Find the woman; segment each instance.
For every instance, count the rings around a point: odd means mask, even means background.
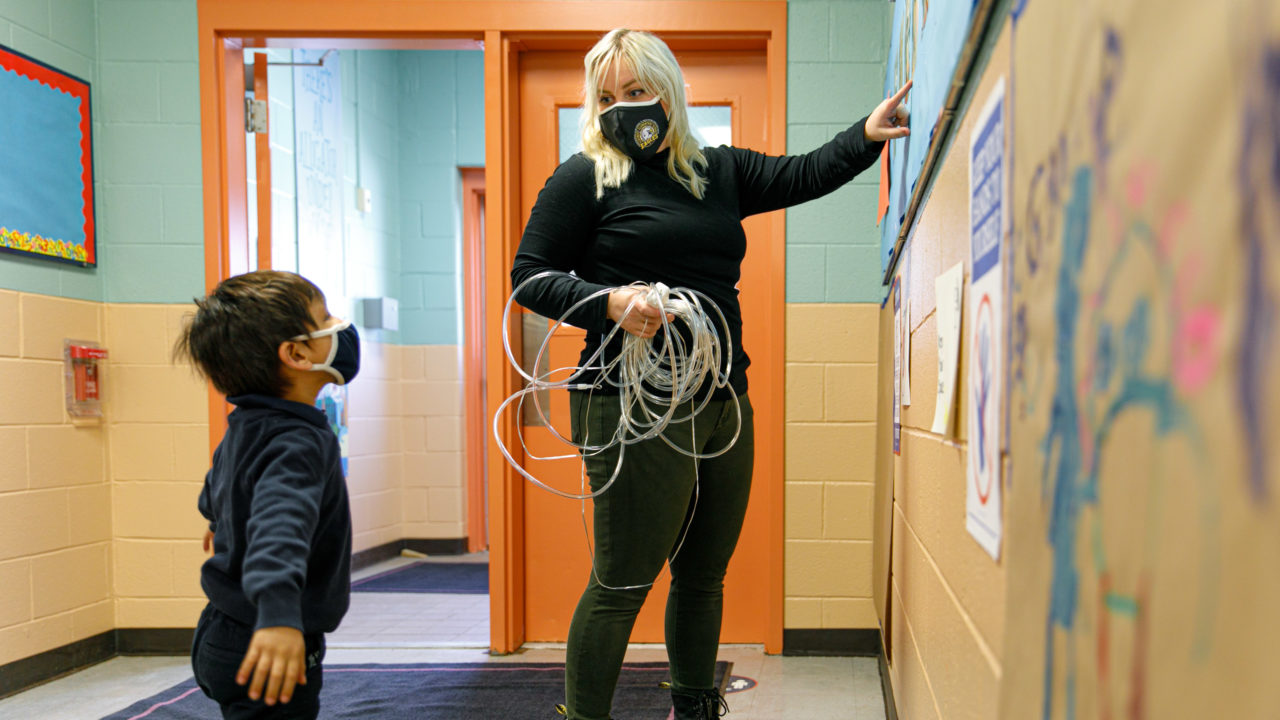
[[[635,618],[664,562],[669,560],[672,580],[664,620],[677,719],[713,718],[724,705],[712,682],[719,640],[725,571],[738,538],[747,505],[753,462],[753,430],[736,286],[746,245],[741,220],[746,216],[791,206],[830,193],[876,162],[884,141],[908,135],[899,104],[910,85],[880,104],[872,114],[815,151],[797,157],[772,157],[733,147],[699,148],[688,124],[682,72],[666,44],[652,34],[618,28],[603,37],[585,57],[583,150],[556,169],[534,205],[511,272],[519,303],[545,316],[559,318],[586,296],[615,286],[567,315],[568,322],[588,330],[581,363],[585,365],[615,323],[631,335],[652,339],[663,326],[663,313],[627,285],[638,281],[694,289],[715,302],[726,320],[732,351],[727,387],[704,387],[696,404],[712,395],[693,422],[671,424],[665,437],[681,447],[710,455],[739,437],[727,453],[696,461],[658,437],[627,446],[616,482],[594,501],[595,552],[592,575],[571,622],[566,662],[566,704],[557,709],[573,720],[608,720],[613,693]],[[596,391],[570,393],[574,442],[607,442],[620,420],[617,389],[595,371],[577,382],[596,383]],[[619,448],[584,456],[591,489],[597,490],[613,476]],[[604,350],[604,363],[617,356],[623,334],[617,333]],[[521,283],[551,269],[556,273]]]

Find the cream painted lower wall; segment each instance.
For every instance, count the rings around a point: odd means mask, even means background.
[[[358,551],[404,538],[452,539],[465,537],[465,479],[462,440],[463,407],[459,348],[455,346],[401,346],[364,343],[360,378],[350,386],[349,405],[350,463],[349,487],[355,532],[354,549]]]
[[[104,310],[106,319],[105,344],[110,354],[105,377],[105,411],[109,450],[106,467],[112,490],[113,568],[113,594],[116,607],[115,628],[192,627],[204,603],[197,570],[205,556],[200,543],[207,525],[195,506],[210,460],[206,383],[188,366],[172,362],[172,348],[191,305],[106,304]]]
[[[463,389],[461,375],[461,348],[457,346],[402,346],[402,380],[405,397],[403,431],[405,438],[405,499],[402,518],[404,537],[434,539],[452,539],[466,537],[466,492],[465,450],[463,442]]]
[[[872,598],[871,572],[876,420],[878,305],[872,304],[787,304],[786,391],[785,629],[822,629],[874,628],[879,626]]]
[[[105,339],[103,305],[0,290],[0,490],[0,664],[110,630],[115,625],[112,561],[111,487],[106,474],[107,429],[100,425],[73,426],[63,410],[62,351],[64,337],[101,342]]]
[[[0,665],[118,628],[193,627],[204,600],[198,577],[205,523],[195,505],[210,457],[206,384],[189,367],[172,364],[171,349],[190,305],[105,304],[0,290],[0,567]],[[457,346],[402,347],[365,342],[362,378],[352,385],[349,403],[352,502],[356,551],[403,538],[462,538],[465,534],[465,492],[461,444],[462,400]],[[98,341],[111,352],[103,373],[105,422],[74,425],[64,411],[62,338]]]

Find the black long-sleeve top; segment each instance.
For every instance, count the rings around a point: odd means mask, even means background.
[[[513,288],[545,269],[574,273],[535,280],[516,297],[523,306],[552,319],[562,317],[571,306],[596,291],[638,281],[699,290],[717,304],[727,322],[733,349],[730,386],[738,395],[746,391],[749,359],[741,343],[741,314],[736,288],[747,243],[741,222],[747,216],[792,206],[830,193],[876,162],[883,143],[871,143],[864,136],[865,117],[819,148],[799,156],[768,156],[754,151],[726,146],[703,149],[708,164],[700,173],[708,181],[701,201],[667,174],[667,150],[635,166],[632,175],[617,188],[607,188],[597,201],[593,162],[580,152],[559,166],[539,194],[527,223],[511,272]],[[584,366],[614,322],[607,317],[607,295],[592,300],[567,317],[567,322],[588,331],[580,362]],[[616,357],[621,347],[621,331],[605,350],[604,363]],[[599,372],[583,374],[577,382],[596,382]],[[598,392],[617,392],[606,383]],[[723,343],[723,330],[712,312]]]
[[[211,603],[225,614],[256,629],[280,626],[294,627],[307,634],[335,630],[349,606],[352,531],[348,495],[340,461],[340,448],[323,412],[313,406],[269,396],[245,395],[228,398],[237,408],[229,415],[226,433],[215,451],[198,503],[214,534],[214,554],[202,566],[201,584]]]

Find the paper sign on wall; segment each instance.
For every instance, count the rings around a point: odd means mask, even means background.
[[[956,388],[959,352],[961,315],[963,306],[964,266],[962,261],[935,278],[935,293],[937,309],[938,337],[938,369],[935,411],[931,431],[940,434],[950,434]]]
[[[342,126],[341,63],[337,52],[325,62],[323,50],[298,49],[293,51],[294,62],[322,64],[298,67],[294,70],[294,133],[297,218],[298,272],[316,284],[325,293],[330,308],[347,308],[344,288],[347,284],[343,233],[345,226],[344,219],[342,153],[344,144]]]
[[[902,384],[901,401],[902,406],[911,406],[911,395],[910,362],[911,354],[911,334],[912,326],[910,309],[911,305],[909,295],[903,299],[902,322],[902,343],[901,380]]]
[[[893,411],[893,450],[895,455],[901,455],[901,425],[902,353],[901,276],[896,276],[891,287],[892,301],[894,312],[894,346]]]
[[[972,274],[966,341],[969,348],[967,422],[968,456],[966,475],[966,529],[993,558],[998,559],[1001,539],[1000,428],[1003,344],[1001,321],[1003,317],[1002,251],[1007,209],[1004,128],[1004,83],[1001,77],[983,108],[970,140],[970,243]]]

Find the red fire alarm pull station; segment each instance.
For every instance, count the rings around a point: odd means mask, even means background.
[[[101,417],[101,361],[107,358],[108,352],[92,341],[64,340],[64,359],[66,383],[67,412],[73,417]]]

